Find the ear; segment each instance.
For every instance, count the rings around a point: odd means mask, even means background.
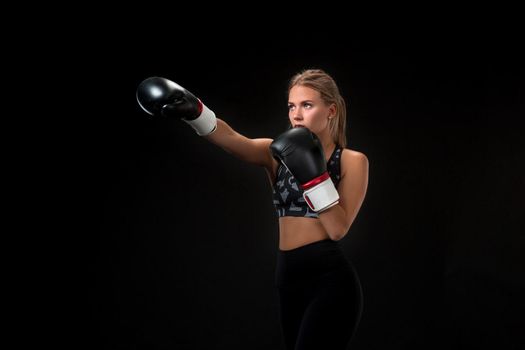
[[[333,118],[333,116],[334,118],[337,112],[337,108],[335,104],[336,103],[331,103],[329,107],[329,117]]]

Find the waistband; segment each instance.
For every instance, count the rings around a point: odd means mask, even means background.
[[[296,281],[304,281],[314,279],[326,273],[337,270],[342,269],[349,271],[352,269],[350,261],[346,257],[338,242],[330,239],[323,240],[307,244],[303,246],[289,250],[284,250],[279,249],[277,256],[276,281],[277,285],[292,283]]]
[[[323,240],[317,241],[289,250],[283,250],[279,249],[279,254],[286,255],[290,256],[321,249],[328,249],[331,247],[339,247],[339,243],[331,239],[328,238]]]

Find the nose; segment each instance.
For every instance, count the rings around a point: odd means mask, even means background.
[[[297,108],[290,112],[292,118],[296,121],[302,120],[302,115],[300,111],[301,110]]]
[[[303,119],[301,118],[296,117],[292,117],[292,124],[301,124],[303,123]]]

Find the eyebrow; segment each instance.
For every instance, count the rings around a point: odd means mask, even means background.
[[[312,100],[304,100],[299,103],[302,103],[308,102],[312,103],[315,101]],[[288,101],[288,104],[293,104],[293,102]]]

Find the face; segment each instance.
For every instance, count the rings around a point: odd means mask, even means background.
[[[296,85],[289,91],[288,106],[289,119],[292,127],[301,126],[307,127],[311,131],[317,134],[321,133],[328,127],[329,117],[333,117],[335,114],[335,104],[328,105],[322,100],[319,92],[311,88],[304,86]]]

